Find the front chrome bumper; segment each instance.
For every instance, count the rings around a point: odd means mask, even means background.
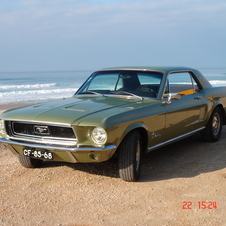
[[[81,147],[74,148],[64,147],[53,146],[43,145],[36,144],[24,143],[8,140],[1,138],[0,137],[0,142],[3,143],[10,145],[18,145],[20,146],[33,148],[49,150],[63,151],[70,152],[87,151],[112,151],[116,150],[116,146],[114,145],[109,145],[105,147],[101,148],[102,147],[89,147],[85,148]]]
[[[77,154],[75,153],[87,153],[88,155],[91,153],[103,153],[103,154],[105,157],[110,156],[114,153],[117,147],[114,145],[110,145],[103,147],[63,147],[57,146],[43,145],[37,144],[25,143],[9,140],[5,139],[0,137],[0,143],[4,143],[6,145],[10,147],[10,149],[13,153],[18,155],[19,153],[15,150],[16,148],[15,147],[31,148],[38,149],[42,149],[55,152],[62,152],[66,153],[69,157],[70,158],[70,162],[79,162],[75,155]]]

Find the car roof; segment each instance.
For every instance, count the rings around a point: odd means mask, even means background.
[[[121,66],[123,67],[118,67],[104,68],[100,70],[99,70],[95,72],[102,71],[112,71],[123,70],[127,70],[146,71],[153,71],[161,73],[166,74],[173,72],[177,72],[188,71],[194,72],[199,81],[203,88],[212,87],[212,86],[209,82],[203,75],[200,71],[196,70],[197,69],[187,67],[179,66]]]
[[[104,68],[97,71],[102,71],[119,70],[133,70],[150,71],[162,72],[165,73],[175,71],[194,71],[195,69],[187,67],[175,66],[121,66],[123,67],[118,67]]]

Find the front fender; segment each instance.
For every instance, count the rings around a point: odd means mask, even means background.
[[[144,137],[147,141],[148,133],[148,129],[146,125],[140,122],[141,123],[134,123],[128,126],[124,131],[121,137],[120,144],[127,134],[128,134],[133,130],[137,129],[141,131],[141,133],[145,136],[142,136],[142,140]]]

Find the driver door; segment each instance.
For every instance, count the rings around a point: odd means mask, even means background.
[[[170,73],[168,76],[168,83],[164,92],[173,95],[179,93],[179,99],[173,99],[165,105],[166,113],[166,132],[167,140],[173,139],[177,137],[181,136],[194,131],[201,127],[201,122],[203,121],[205,108],[203,104],[202,99],[199,92],[202,88],[196,82],[191,72],[182,72],[178,73]]]

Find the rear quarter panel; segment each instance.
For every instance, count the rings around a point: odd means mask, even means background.
[[[208,121],[213,111],[217,106],[221,106],[223,110],[223,114],[224,120],[225,122],[226,112],[226,87],[209,87],[202,90],[201,90],[199,94],[202,96],[202,100],[206,105],[206,112],[205,117],[206,121]]]

